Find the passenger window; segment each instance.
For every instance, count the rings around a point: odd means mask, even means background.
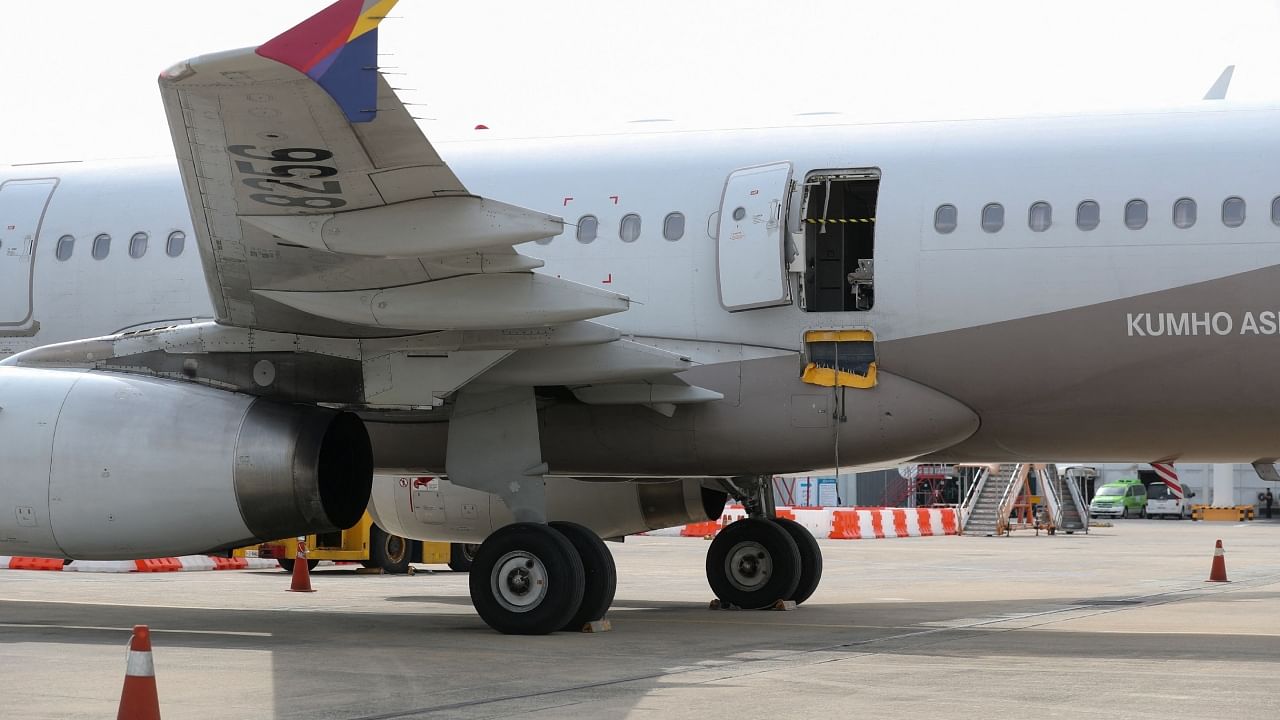
[[[94,259],[101,260],[108,256],[110,249],[111,237],[107,234],[103,233],[96,236],[94,239],[91,250],[91,254]]]
[[[1035,232],[1044,232],[1052,225],[1052,210],[1050,204],[1046,202],[1036,202],[1031,205],[1029,213],[1028,223],[1031,230]]]
[[[1125,224],[1129,229],[1136,230],[1143,228],[1146,224],[1148,219],[1148,207],[1146,202],[1142,200],[1136,199],[1128,202],[1125,207],[1124,218]]]
[[[1190,198],[1182,198],[1175,202],[1173,209],[1173,222],[1177,228],[1184,229],[1190,228],[1195,224],[1197,217],[1197,207],[1195,201]]]
[[[595,216],[587,215],[580,218],[577,225],[576,239],[581,243],[587,244],[592,242],[597,238],[599,225],[598,220]]]
[[[992,203],[985,206],[982,211],[981,220],[981,226],[983,230],[989,233],[996,233],[1002,229],[1004,222],[1004,210],[1002,205],[998,203]]]
[[[147,250],[149,235],[144,232],[137,232],[131,238],[129,248],[129,254],[131,258],[137,259],[143,257]]]
[[[958,215],[956,207],[950,204],[943,204],[938,207],[935,212],[935,231],[940,234],[948,234],[952,232],[956,229],[958,220]]]
[[[177,257],[181,255],[184,250],[186,237],[183,231],[178,230],[170,233],[166,243],[166,254],[170,257]]]
[[[74,250],[75,238],[71,235],[62,235],[56,243],[55,252],[56,259],[60,261],[65,261],[71,258]]]
[[[639,238],[641,229],[641,219],[639,215],[631,213],[626,215],[621,219],[620,226],[620,237],[623,242],[629,243],[634,242]]]
[[[1226,199],[1223,204],[1222,213],[1222,222],[1228,227],[1239,227],[1245,222],[1246,209],[1245,202],[1242,198],[1233,196]]]
[[[1096,201],[1087,200],[1080,203],[1077,208],[1077,215],[1076,224],[1079,229],[1085,231],[1090,231],[1096,229],[1100,222],[1100,207]]]
[[[680,240],[683,236],[685,229],[685,216],[679,212],[672,212],[665,217],[663,227],[663,236],[665,240],[674,242]]]

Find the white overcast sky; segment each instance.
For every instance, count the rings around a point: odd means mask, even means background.
[[[490,125],[494,134],[524,135],[627,131],[637,119],[667,118],[696,128],[796,121],[799,113],[837,112],[850,119],[970,117],[1196,103],[1226,64],[1238,64],[1230,100],[1263,103],[1280,100],[1280,16],[1276,1],[1240,0],[1226,2],[1081,0],[1067,2],[900,0],[894,2],[810,1],[545,0],[518,2],[402,0],[381,31],[382,62],[405,74],[391,78],[407,101],[427,103],[416,110],[433,140],[468,137],[477,123]],[[309,0],[175,0],[163,3],[90,0],[47,0],[0,5],[6,35],[0,42],[3,103],[0,113],[0,163],[168,155],[171,149],[155,82],[158,72],[179,59],[219,50],[260,44],[328,3]]]

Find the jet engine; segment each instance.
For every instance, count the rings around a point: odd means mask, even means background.
[[[545,494],[549,521],[566,520],[581,523],[605,538],[621,537],[639,532],[720,518],[728,494],[696,479],[581,479],[552,476],[545,479]],[[441,477],[378,476],[374,480],[370,510],[377,525],[394,534],[413,539],[476,543],[483,541],[491,532],[515,521],[505,503],[497,495],[456,485]]]
[[[367,507],[372,479],[372,451],[362,420],[351,414],[313,406],[289,405],[185,382],[114,373],[4,367],[0,377],[0,553],[90,559],[122,559],[179,555],[228,548],[263,540],[344,529],[357,523]]]

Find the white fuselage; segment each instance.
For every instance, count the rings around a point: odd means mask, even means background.
[[[627,335],[797,351],[806,328],[869,328],[881,347],[881,368],[955,396],[987,420],[1018,404],[1018,351],[1029,342],[1102,349],[1068,363],[1104,378],[1109,364],[1130,364],[1122,349],[1138,340],[1163,349],[1173,333],[1146,337],[1139,302],[1127,313],[1124,301],[1280,266],[1280,223],[1272,202],[1280,192],[1279,141],[1273,131],[1280,109],[1236,109],[1086,117],[760,129],[443,144],[440,151],[471,192],[565,217],[566,231],[546,244],[526,243],[518,251],[547,261],[541,272],[630,295],[632,308],[605,321]],[[0,170],[6,183],[46,178],[57,180],[27,258],[13,241],[0,248],[0,301],[0,357],[41,345],[212,316],[208,293],[178,173],[170,162],[16,166]],[[824,170],[877,169],[880,177],[875,234],[875,305],[866,312],[805,312],[797,304],[738,312],[725,311],[718,295],[716,224],[726,177],[733,169],[789,160],[797,181]],[[1263,351],[1265,335],[1276,336],[1277,296],[1234,296],[1222,303],[1173,302],[1187,329],[1176,341],[1193,352]],[[1066,323],[1072,334],[1043,337],[1017,333],[977,341],[995,357],[956,378],[938,365],[955,346],[918,351],[931,336],[997,326],[1114,302],[1100,322]],[[1222,416],[1259,364],[1251,364],[1221,387]],[[1173,206],[1181,197],[1195,200],[1198,218],[1190,228],[1174,227]],[[945,235],[934,229],[935,211],[943,204],[957,207],[957,229]],[[1248,213],[1238,228],[1223,224],[1225,199],[1242,198]],[[1040,232],[1029,227],[1029,208],[1040,201],[1052,207],[1052,224]],[[980,227],[980,215],[990,202],[1003,206],[1003,227],[992,233]],[[1076,209],[1083,200],[1099,204],[1097,229],[1077,227]],[[684,233],[677,241],[663,239],[663,219],[675,211],[685,216]],[[1145,201],[1149,218],[1138,230],[1125,226],[1126,204]],[[599,220],[598,238],[579,243],[574,223],[587,214]],[[620,240],[620,222],[629,213],[639,216],[642,228],[634,243]],[[173,230],[187,233],[186,250],[176,258],[165,254],[165,240]],[[1196,332],[1195,320],[1228,314],[1233,327]],[[146,254],[130,258],[130,237],[141,231],[150,235]],[[800,231],[799,190],[788,202],[787,228]],[[92,257],[94,238],[105,233],[113,238],[106,258]],[[56,259],[57,241],[67,234],[76,239],[70,259]],[[1126,399],[1125,417],[1158,409]],[[995,438],[982,447],[1027,453]],[[1242,336],[1247,311],[1260,331]],[[20,287],[30,277],[30,308]],[[1067,412],[1055,406],[1036,409],[1038,414]],[[1088,393],[1076,380],[1065,390]]]

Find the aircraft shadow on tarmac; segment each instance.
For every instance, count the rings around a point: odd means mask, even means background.
[[[1275,663],[1280,654],[1280,637],[1246,635],[1102,632],[1052,630],[1055,608],[1096,609],[1097,614],[1142,612],[1142,604],[1118,604],[1123,598],[1004,599],[999,601],[809,604],[793,612],[710,611],[700,604],[619,598],[609,616],[616,630],[603,635],[560,633],[535,638],[495,634],[474,614],[453,611],[377,612],[234,610],[0,602],[0,646],[13,643],[122,644],[125,633],[85,628],[149,623],[154,631],[158,673],[164,688],[165,650],[175,648],[270,652],[274,717],[394,718],[491,706],[498,712],[509,702],[548,709],[586,692],[589,700],[627,704],[651,690],[679,686],[695,673],[714,669],[720,682],[785,667],[800,669],[829,656],[958,659],[962,665],[994,658],[1082,661],[1110,660],[1215,662],[1224,660]],[[403,604],[469,605],[466,596],[406,595],[385,598]],[[1236,599],[1275,599],[1275,593],[1243,590]],[[856,683],[871,666],[849,664],[849,682]],[[1003,621],[1024,621],[1037,614],[1024,630],[1000,625]],[[63,625],[68,627],[17,627],[13,624]],[[298,682],[299,669],[305,669],[306,682]],[[1203,598],[1193,596],[1176,602],[1197,602]],[[212,630],[243,634],[200,634]],[[169,698],[182,692],[170,686]]]

